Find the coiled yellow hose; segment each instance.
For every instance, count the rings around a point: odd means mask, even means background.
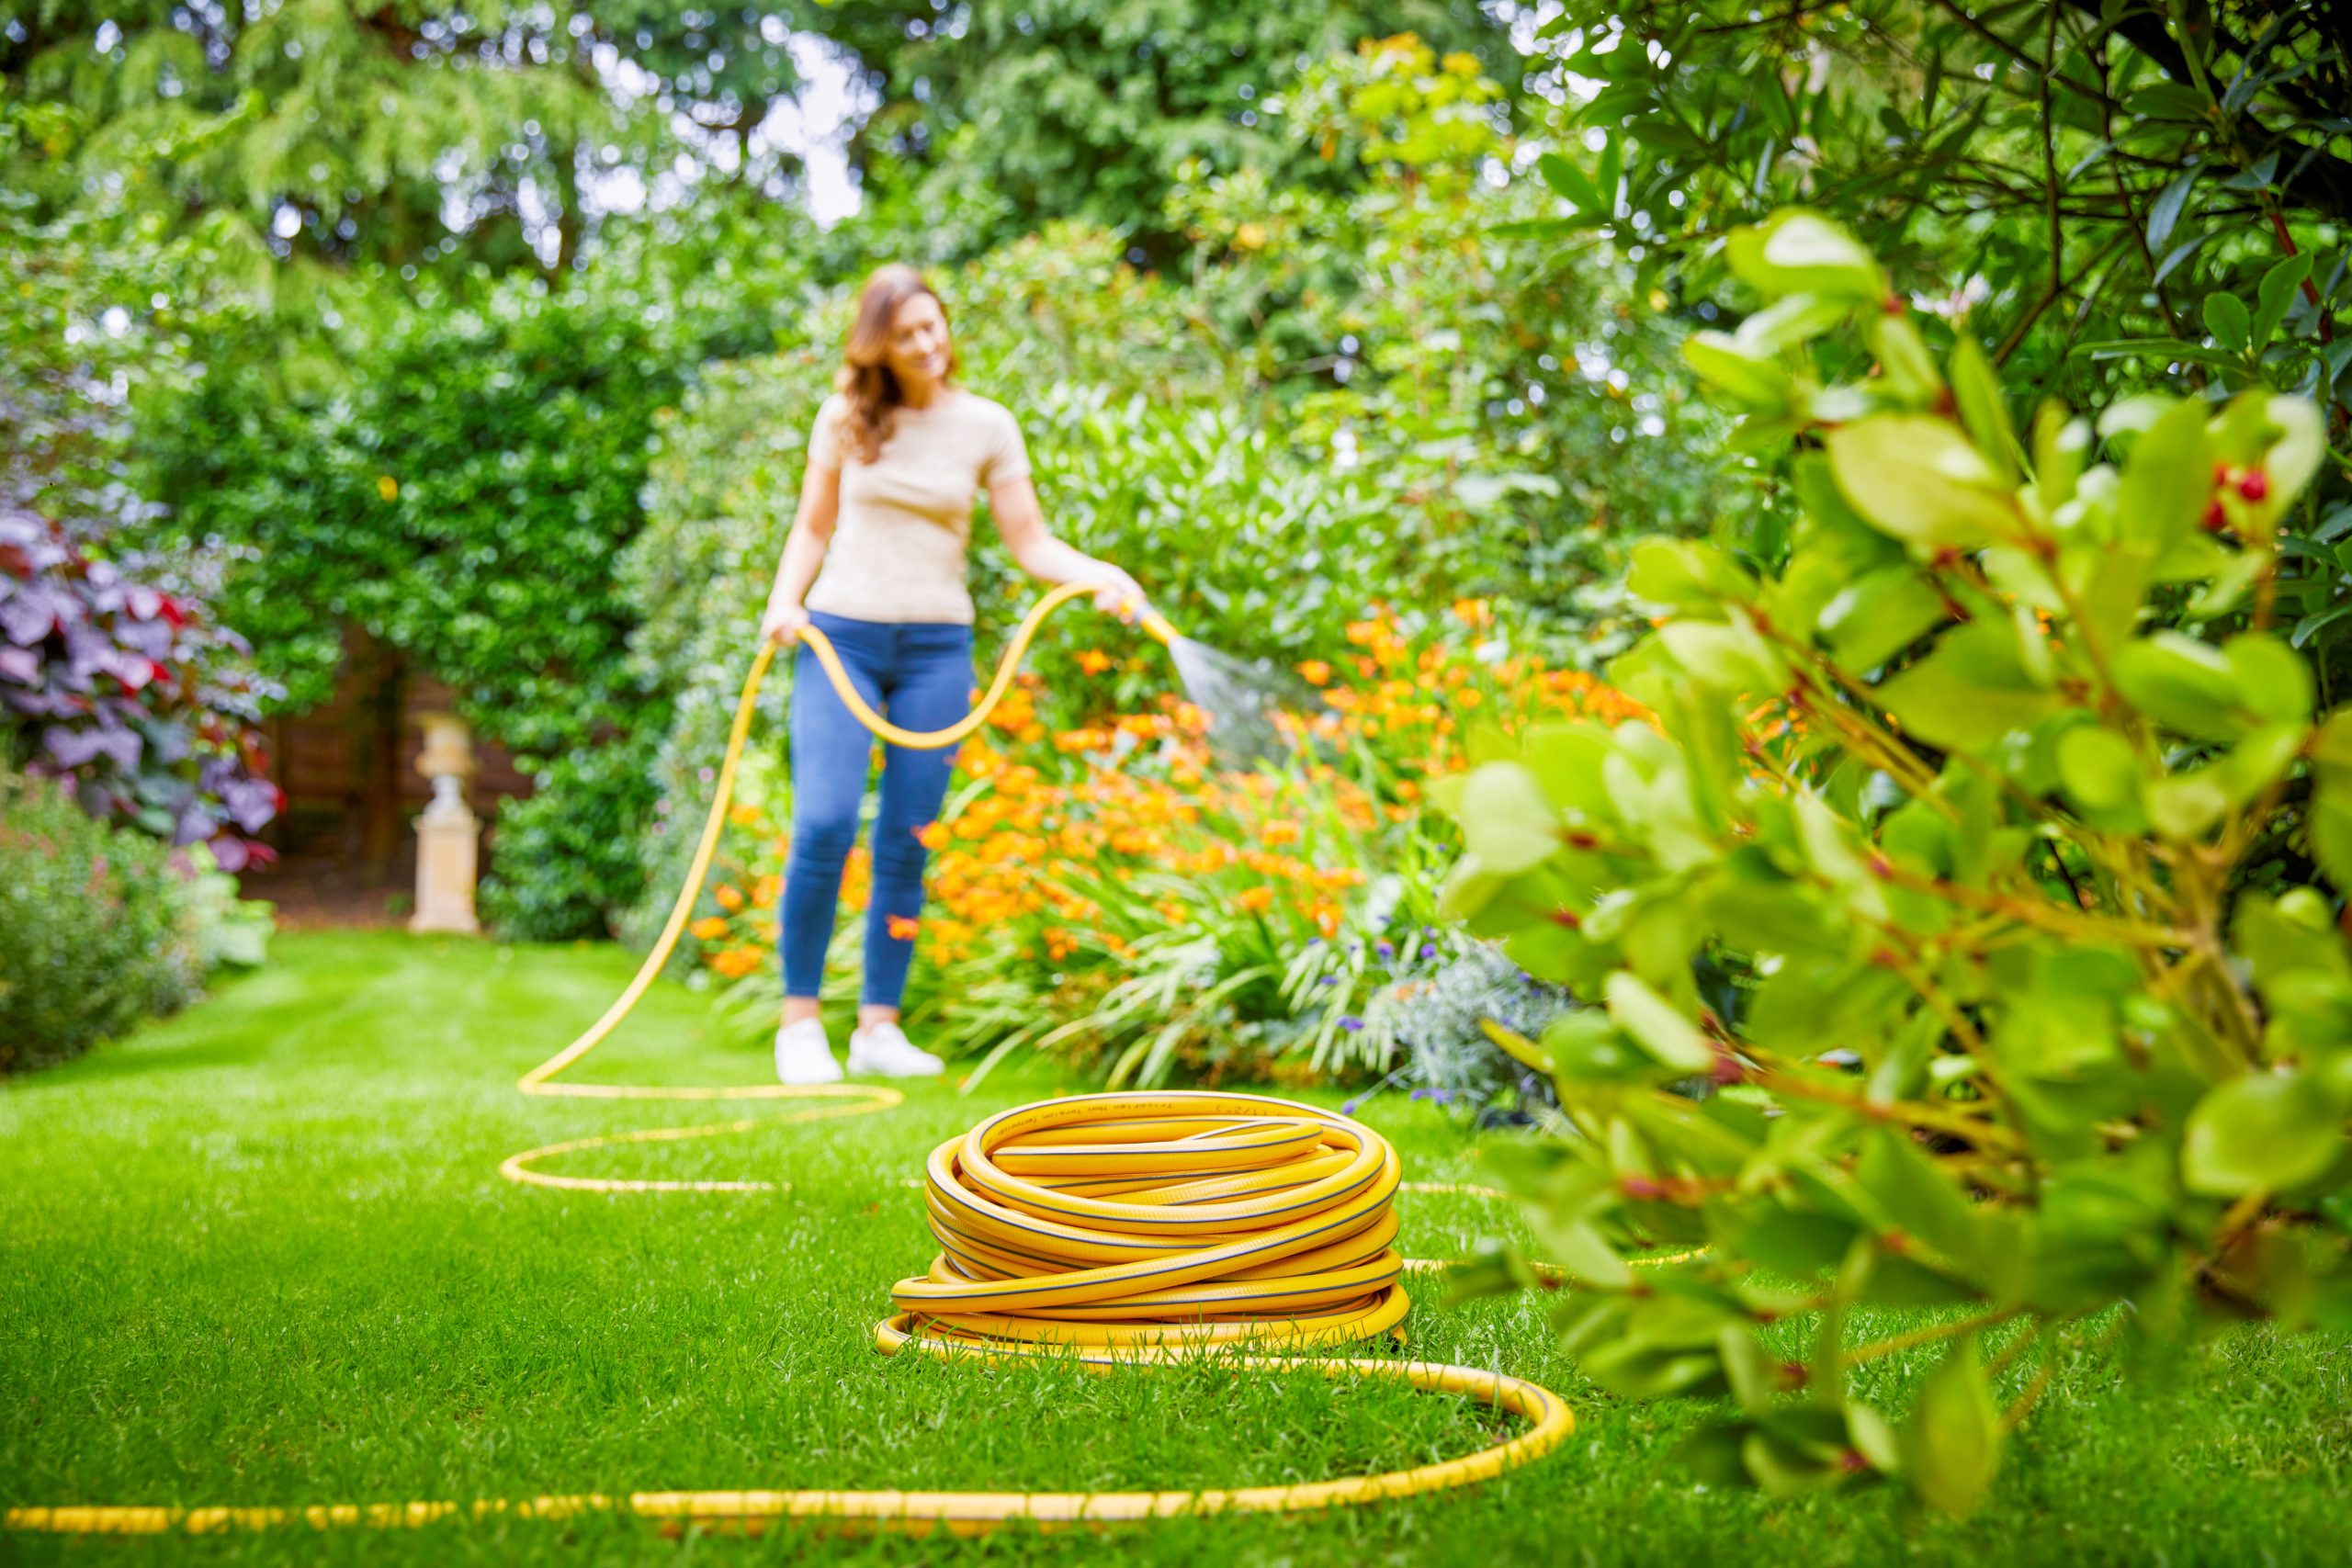
[[[1104,1493],[989,1493],[875,1490],[691,1491],[280,1507],[12,1507],[2,1521],[9,1530],[117,1534],[203,1532],[290,1526],[409,1528],[454,1517],[563,1518],[592,1511],[625,1511],[677,1529],[688,1524],[758,1530],[777,1520],[824,1518],[909,1530],[974,1534],[1013,1520],[1046,1526],[1231,1512],[1302,1512],[1434,1492],[1489,1479],[1549,1453],[1574,1429],[1566,1402],[1538,1384],[1493,1371],[1421,1361],[1255,1352],[1317,1350],[1394,1333],[1410,1308],[1400,1276],[1446,1266],[1398,1255],[1393,1198],[1405,1185],[1394,1147],[1370,1128],[1319,1108],[1248,1094],[1170,1091],[1076,1096],[1004,1111],[931,1152],[921,1185],[939,1251],[927,1273],[893,1288],[897,1314],[876,1325],[876,1348],[982,1362],[1058,1356],[1101,1372],[1213,1354],[1236,1370],[1386,1381],[1479,1400],[1531,1424],[1516,1436],[1466,1456],[1396,1471],[1282,1486]],[[718,843],[772,647],[763,647],[746,677],[708,815],[685,884],[657,942],[619,998],[581,1035],[517,1080],[524,1094],[627,1100],[811,1100],[833,1101],[794,1115],[571,1139],[508,1157],[500,1171],[517,1183],[611,1192],[769,1190],[766,1182],[644,1180],[553,1176],[537,1162],[601,1145],[714,1136],[766,1123],[881,1112],[903,1101],[899,1090],[876,1085],[664,1087],[555,1082],[627,1018],[667,961],[688,921]],[[870,730],[899,746],[945,747],[973,731],[1001,698],[1045,615],[1085,589],[1066,586],[1045,596],[1023,621],[981,701],[959,725],[922,735],[898,729],[863,703],[820,631],[806,634],[833,685]],[[1417,1190],[1502,1196],[1489,1189],[1433,1184]]]

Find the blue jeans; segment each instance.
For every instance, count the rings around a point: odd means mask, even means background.
[[[857,835],[875,739],[844,704],[805,643],[797,654],[789,722],[794,820],[782,902],[779,945],[787,997],[816,998],[834,924],[844,863]],[[954,764],[954,748],[921,750],[886,746],[872,850],[872,897],[867,913],[862,1002],[895,1008],[902,995],[912,950],[912,941],[890,935],[889,921],[919,917],[927,852],[917,834],[938,817]],[[855,689],[869,705],[907,729],[932,730],[953,725],[968,710],[972,681],[972,627],[956,624],[870,622],[812,612],[810,621],[831,639]]]

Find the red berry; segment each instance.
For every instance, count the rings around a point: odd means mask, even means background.
[[[2237,489],[2241,497],[2249,502],[2259,502],[2265,499],[2268,492],[2267,474],[2258,468],[2249,470],[2239,479]]]
[[[2226,463],[2217,461],[2213,467],[2212,486],[2219,489],[2229,482],[2232,470]]]
[[[2203,528],[2209,532],[2219,532],[2227,526],[2228,519],[2222,502],[2217,498],[2210,502],[2201,520]]]

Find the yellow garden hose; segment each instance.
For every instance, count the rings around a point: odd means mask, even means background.
[[[917,732],[899,728],[872,708],[856,691],[830,639],[813,624],[804,627],[800,637],[808,642],[842,701],[865,727],[885,742],[917,750],[935,750],[956,744],[978,729],[1008,693],[1028,648],[1046,618],[1065,602],[1100,590],[1082,584],[1062,584],[1044,594],[1020,622],[987,690],[962,721],[935,731]],[[1137,620],[1139,626],[1164,645],[1172,643],[1177,636],[1171,624],[1154,611],[1142,610]],[[747,684],[746,704],[763,671],[757,662]],[[772,645],[762,649],[762,661],[772,656]]]
[[[1279,1100],[1235,1093],[1168,1091],[1074,1096],[1004,1111],[931,1152],[921,1184],[938,1252],[926,1273],[893,1288],[897,1314],[876,1326],[877,1349],[987,1362],[1054,1356],[1102,1371],[1216,1355],[1232,1369],[1392,1382],[1478,1400],[1532,1424],[1513,1437],[1465,1456],[1396,1471],[1286,1485],[1185,1491],[999,1493],[825,1490],[666,1492],[284,1507],[62,1506],[8,1509],[8,1529],[123,1534],[314,1526],[415,1527],[454,1517],[561,1518],[593,1511],[621,1511],[663,1522],[759,1529],[776,1520],[820,1518],[966,1535],[1015,1520],[1047,1525],[1235,1512],[1302,1512],[1440,1491],[1491,1478],[1551,1452],[1574,1428],[1566,1402],[1540,1385],[1494,1371],[1409,1360],[1265,1351],[1316,1351],[1394,1334],[1410,1307],[1400,1277],[1446,1265],[1399,1256],[1393,1198],[1401,1190],[1502,1195],[1488,1188],[1402,1183],[1396,1150],[1374,1131],[1334,1112]],[[761,682],[774,656],[763,646],[745,680],[711,807],[686,880],[660,937],[622,995],[581,1035],[517,1080],[524,1094],[619,1100],[813,1100],[821,1103],[797,1114],[567,1140],[508,1157],[500,1171],[514,1182],[607,1192],[756,1190],[770,1183],[564,1178],[537,1169],[537,1161],[601,1145],[714,1136],[765,1123],[876,1113],[902,1102],[899,1090],[873,1085],[658,1087],[555,1081],[616,1029],[653,983],[687,924],[721,836]],[[1046,614],[1087,589],[1066,586],[1046,595],[1023,621],[979,705],[958,725],[922,735],[895,728],[859,698],[829,642],[812,626],[804,635],[842,697],[875,734],[901,746],[942,748],[972,732],[1001,698]],[[1165,641],[1174,633],[1152,616],[1145,625]]]

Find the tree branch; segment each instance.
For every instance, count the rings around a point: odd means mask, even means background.
[[[2282,197],[2295,205],[2340,220],[2352,220],[2352,161],[2269,128],[2249,112],[2235,117],[2250,157],[2256,160],[2275,151],[2285,173],[2279,190]],[[2197,73],[2160,11],[2133,7],[2111,29],[2176,81],[2192,81]],[[2092,26],[2103,23],[2101,0],[2052,0],[2088,18]]]

